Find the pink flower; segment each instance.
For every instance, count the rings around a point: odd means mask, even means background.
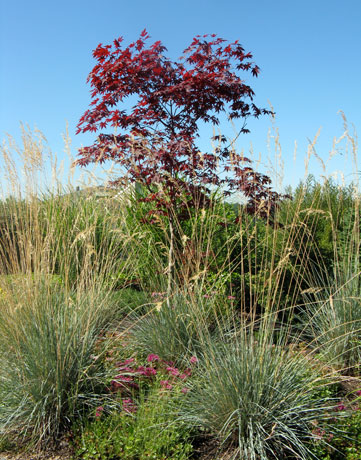
[[[153,297],[163,297],[165,294],[165,292],[154,292],[150,295]]]
[[[170,384],[168,380],[164,380],[160,381],[160,383],[163,388],[171,390],[173,386]]]
[[[104,410],[105,409],[101,406],[100,406],[96,408],[96,412],[95,415],[98,419],[101,416]]]
[[[132,413],[136,412],[137,408],[135,404],[131,398],[127,398],[122,400],[122,406],[124,411],[128,413]]]
[[[342,411],[346,410],[346,409],[345,405],[340,402],[335,408],[336,411]]]
[[[189,361],[190,361],[191,364],[196,364],[198,362],[198,358],[197,360],[196,356],[192,356]]]
[[[140,375],[143,375],[147,377],[150,377],[157,374],[157,370],[154,368],[150,367],[146,367],[140,366],[137,370],[138,373],[140,373]]]
[[[168,373],[176,377],[179,376],[180,373],[178,369],[174,367],[168,367],[165,369],[169,372]]]
[[[230,300],[234,300],[237,298],[234,296],[230,295],[226,298]]]
[[[203,297],[208,299],[211,298],[211,295],[205,294],[204,293]]]
[[[150,362],[158,361],[160,359],[158,355],[154,354],[149,354],[147,358],[147,361]]]
[[[185,394],[189,391],[189,389],[185,387],[181,389],[181,391],[184,395]]]
[[[187,379],[188,375],[185,373],[182,374],[181,375],[180,373],[179,378],[183,380]]]

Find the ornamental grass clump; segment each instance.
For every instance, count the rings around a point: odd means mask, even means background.
[[[167,361],[179,362],[194,355],[202,348],[207,337],[221,324],[225,322],[224,316],[229,306],[226,300],[223,304],[214,302],[213,298],[205,294],[183,290],[177,292],[169,299],[165,299],[165,293],[156,293],[154,309],[144,316],[134,318],[134,324],[130,332],[130,338],[134,348],[144,354],[156,353],[161,358]]]
[[[359,234],[351,238],[347,251],[336,259],[333,275],[327,275],[320,286],[314,291],[313,298],[309,298],[306,306],[305,323],[305,331],[309,338],[310,346],[319,357],[346,374],[353,373],[359,374],[361,358],[361,275],[359,258],[360,250]]]
[[[349,275],[348,280],[341,282],[339,276],[334,281],[334,286],[317,293],[314,301],[307,305],[307,317],[305,329],[310,337],[310,345],[318,357],[347,374],[359,373],[361,358],[361,310],[360,271],[352,274],[346,272],[342,275]]]
[[[245,332],[232,341],[210,341],[203,349],[203,354],[198,365],[198,374],[189,385],[189,390],[182,409],[183,416],[191,423],[202,428],[222,441],[223,450],[228,450],[232,458],[247,460],[268,460],[272,458],[285,459],[293,456],[300,459],[309,459],[309,451],[307,445],[311,438],[312,422],[327,418],[327,400],[317,398],[317,378],[311,370],[307,361],[302,355],[290,351],[284,344],[274,345],[270,336],[256,340],[252,335]]]
[[[20,290],[20,281],[12,296],[12,302],[5,294],[0,301],[0,433],[31,439],[37,443],[44,443],[56,439],[69,428],[71,422],[94,407],[99,406],[107,397],[104,383],[104,373],[99,356],[94,355],[101,330],[111,318],[110,310],[103,298],[94,292],[83,293],[66,291],[62,286],[39,279],[28,282],[23,278]]]
[[[361,244],[360,221],[360,191],[359,184],[356,179],[346,191],[348,198],[348,204],[346,208],[339,199],[339,212],[343,217],[342,227],[338,229],[338,221],[330,215],[330,226],[332,230],[332,237],[331,246],[333,254],[333,263],[325,273],[316,277],[312,286],[304,295],[306,301],[303,323],[305,335],[314,353],[321,359],[346,374],[359,374],[361,358],[361,273],[360,254]],[[329,183],[321,189],[325,195],[328,191]],[[337,195],[341,197],[341,190]]]

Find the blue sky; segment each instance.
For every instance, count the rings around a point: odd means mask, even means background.
[[[74,156],[81,145],[91,145],[95,135],[75,135],[76,124],[90,103],[90,88],[86,83],[87,76],[95,64],[91,51],[100,43],[106,44],[123,35],[125,45],[136,39],[145,27],[154,41],[159,40],[167,47],[169,57],[175,60],[190,43],[194,35],[212,33],[231,41],[238,39],[245,49],[253,53],[254,61],[262,68],[258,80],[245,74],[246,81],[255,90],[257,106],[266,107],[270,101],[276,112],[276,122],[279,132],[285,171],[284,183],[295,185],[305,174],[304,160],[309,140],[322,128],[315,152],[324,160],[328,158],[333,139],[343,133],[342,117],[337,113],[341,110],[361,134],[361,0],[305,0],[301,1],[279,0],[229,1],[177,0],[128,1],[118,0],[64,0],[60,2],[16,0],[2,0],[0,14],[0,123],[1,140],[7,132],[18,139],[20,132],[19,122],[27,123],[32,128],[37,127],[44,133],[52,150],[60,158],[64,157],[62,134],[68,121]],[[251,133],[238,139],[238,148],[248,153],[251,143],[256,157],[261,153],[263,164],[269,154],[267,147],[267,133],[272,124],[268,118],[248,122]],[[348,175],[350,170],[345,153],[334,158],[329,170],[339,169]],[[211,130],[202,129],[199,145],[203,151],[210,147],[209,137]],[[309,172],[319,173],[318,161],[311,160]],[[297,160],[293,160],[295,140],[298,144]],[[233,133],[230,128],[222,124],[222,131],[226,134]],[[274,157],[274,147],[270,155]]]

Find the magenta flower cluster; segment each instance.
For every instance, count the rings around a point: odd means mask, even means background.
[[[235,300],[236,298],[236,297],[232,295],[228,295],[227,298],[229,300]],[[212,297],[212,295],[208,294],[204,294],[203,297],[207,299],[213,298]],[[212,294],[217,294],[217,292],[212,292]]]
[[[192,374],[192,370],[190,366],[182,370],[176,367],[174,362],[169,362],[162,360],[157,354],[149,354],[147,358],[147,365],[137,365],[135,358],[130,358],[118,363],[116,367],[117,371],[117,375],[111,380],[111,392],[117,392],[121,397],[123,410],[127,413],[132,413],[137,411],[136,404],[132,398],[133,394],[140,388],[140,383],[151,382],[157,375],[161,376],[165,375],[167,378],[159,381],[163,390],[172,390],[175,385],[179,385],[179,382],[185,382]],[[195,365],[198,361],[196,357],[192,356],[189,361],[191,366]],[[188,393],[188,388],[184,386],[181,390],[182,393]],[[101,411],[99,407],[96,414],[97,418],[101,415]]]

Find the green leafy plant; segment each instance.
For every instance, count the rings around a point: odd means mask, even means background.
[[[184,423],[178,421],[171,409],[175,402],[175,398],[180,397],[154,386],[146,398],[142,395],[138,402],[137,411],[130,413],[123,410],[115,413],[106,414],[98,409],[96,419],[92,421],[85,421],[75,430],[76,434],[75,444],[77,457],[86,460],[114,459],[131,460],[188,460],[192,451],[192,446],[190,440],[190,432]]]
[[[347,401],[338,403],[334,409],[334,417],[331,418],[329,424],[325,426],[321,424],[315,424],[313,431],[313,441],[311,445],[311,452],[320,460],[361,460],[361,407],[359,399],[361,392],[357,390],[358,399],[351,402]]]

